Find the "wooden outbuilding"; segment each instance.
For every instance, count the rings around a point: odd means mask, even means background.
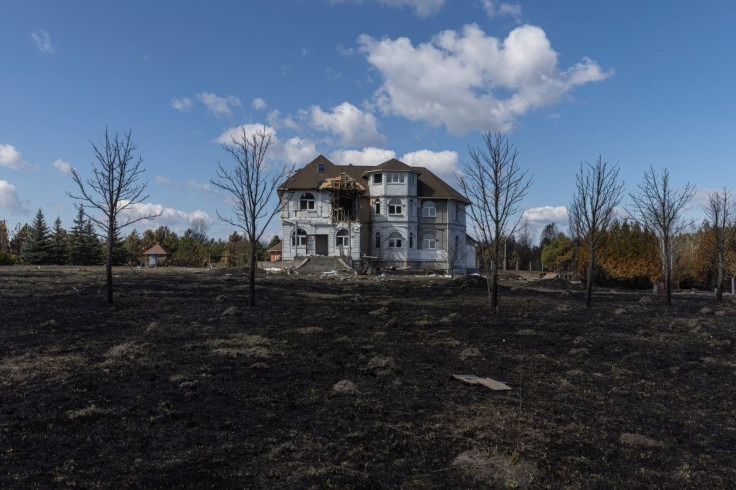
[[[163,249],[160,245],[156,244],[148,250],[143,253],[147,258],[147,263],[149,267],[155,267],[159,265],[163,265],[169,257],[170,254]]]

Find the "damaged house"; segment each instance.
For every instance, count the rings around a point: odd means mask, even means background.
[[[336,165],[321,155],[283,182],[278,191],[282,206],[281,216],[283,237],[282,256],[286,263],[312,256],[340,257],[350,267],[359,269],[370,263],[380,267],[400,267],[462,271],[475,266],[474,246],[466,235],[466,208],[470,203],[466,198],[426,168],[410,166],[394,158],[376,166]]]

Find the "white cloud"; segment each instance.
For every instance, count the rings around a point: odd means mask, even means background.
[[[501,2],[502,3],[497,2],[494,0],[483,0],[482,5],[488,16],[491,19],[497,16],[511,16],[518,22],[520,22],[521,16],[521,5]]]
[[[178,233],[185,231],[194,219],[202,218],[207,224],[212,224],[214,220],[209,215],[207,212],[199,210],[187,211],[166,207],[160,204],[146,203],[139,203],[131,205],[121,213],[123,223],[127,217],[135,219],[140,216],[162,213],[160,216],[152,220],[144,220],[140,222],[145,227],[154,229],[162,225],[166,226]]]
[[[458,172],[458,154],[453,151],[443,151],[437,152],[425,149],[405,154],[399,159],[408,165],[415,166],[424,167],[437,175],[447,181],[452,180]]]
[[[373,0],[380,4],[393,7],[409,7],[414,9],[416,15],[420,17],[426,17],[439,11],[442,7],[445,1],[446,0]],[[330,4],[347,3],[363,3],[364,0],[329,0]]]
[[[361,150],[339,150],[333,151],[330,155],[330,160],[335,163],[341,165],[345,165],[350,164],[362,166],[370,166],[379,164],[396,157],[396,153],[391,150],[383,149],[372,147],[366,147]]]
[[[383,144],[386,138],[377,131],[377,121],[373,114],[365,113],[347,101],[339,105],[332,108],[330,112],[325,112],[318,106],[313,106],[309,109],[310,121],[314,128],[324,131],[328,131],[340,137],[340,145],[347,146],[358,146]]]
[[[49,54],[54,53],[55,49],[51,42],[50,35],[46,31],[42,30],[37,30],[32,33],[31,36],[40,51]]]
[[[176,98],[172,99],[171,103],[171,107],[181,112],[185,112],[191,109],[193,103],[191,99],[185,97],[180,99]]]
[[[299,124],[294,121],[290,115],[284,118],[281,118],[279,109],[274,109],[267,114],[267,120],[270,125],[276,129],[288,128],[296,130],[300,130]]]
[[[231,95],[226,97],[222,97],[218,96],[214,93],[206,92],[200,92],[196,96],[208,109],[212,114],[218,117],[227,116],[233,116],[232,107],[241,106],[241,101],[236,97]]]
[[[161,175],[157,175],[154,179],[156,183],[165,187],[174,188],[172,187],[177,187],[177,186],[174,182],[167,178]]]
[[[9,168],[18,171],[34,168],[34,166],[22,158],[22,154],[13,145],[7,144],[0,144],[0,166]]]
[[[475,24],[464,26],[461,32],[447,30],[439,33],[429,42],[414,46],[409,38],[386,39],[378,40],[363,34],[358,39],[359,48],[383,77],[382,85],[376,94],[376,104],[384,113],[402,116],[414,121],[423,121],[432,126],[444,125],[451,133],[461,134],[474,129],[507,131],[512,128],[516,118],[532,110],[561,102],[575,86],[602,80],[610,76],[612,71],[604,72],[596,62],[588,58],[562,72],[557,65],[557,53],[552,49],[544,31],[539,27],[524,25],[512,30],[504,40],[488,36]]]
[[[308,162],[315,158],[318,154],[315,143],[310,140],[297,137],[293,137],[287,140],[283,141],[278,138],[276,130],[272,127],[267,126],[260,124],[247,124],[236,127],[229,128],[216,138],[215,142],[223,144],[231,145],[234,137],[236,141],[241,139],[243,130],[245,130],[246,137],[249,137],[258,131],[263,130],[272,136],[273,142],[267,154],[267,159],[273,161],[281,161],[287,163],[296,163],[297,165]]]
[[[4,180],[0,180],[0,209],[5,209],[15,214],[27,214],[27,210],[24,204],[20,200],[17,192],[15,186]]]
[[[554,222],[563,226],[567,226],[568,222],[568,211],[566,206],[543,206],[541,207],[535,207],[527,209],[523,212],[522,219],[527,220],[532,225],[545,225],[551,222]]]
[[[67,174],[71,172],[72,167],[69,163],[61,159],[58,159],[51,163],[52,167],[53,167],[63,174]]]
[[[266,101],[262,98],[256,98],[252,100],[252,107],[256,110],[263,110],[267,108],[267,104]]]

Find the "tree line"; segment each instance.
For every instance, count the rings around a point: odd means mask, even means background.
[[[61,219],[57,217],[52,226],[48,227],[43,211],[39,208],[32,223],[18,224],[10,231],[5,220],[0,220],[0,265],[20,264],[33,265],[104,265],[106,260],[107,241],[97,235],[93,222],[79,209],[71,228],[67,230],[62,225]],[[114,234],[112,248],[112,266],[129,265],[134,266],[145,265],[144,252],[159,244],[170,255],[165,265],[188,267],[200,267],[217,264],[234,267],[246,265],[251,245],[240,234],[234,231],[226,240],[207,237],[207,222],[197,217],[183,234],[178,235],[166,226],[160,226],[155,230],[147,229],[140,233],[135,229],[123,238],[119,233]],[[268,260],[266,250],[281,241],[277,235],[268,242],[256,242],[256,260],[263,261]]]

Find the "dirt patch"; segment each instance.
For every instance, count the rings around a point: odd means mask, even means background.
[[[462,453],[453,460],[452,465],[478,482],[499,485],[508,488],[530,488],[534,483],[539,472],[532,464],[519,458],[518,454],[508,456],[497,455],[487,456],[477,450],[470,450]]]

